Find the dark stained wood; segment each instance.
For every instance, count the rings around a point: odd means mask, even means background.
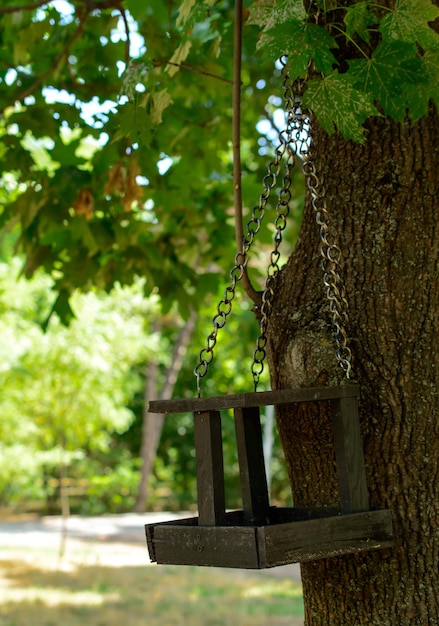
[[[392,546],[392,521],[389,511],[368,511],[369,507],[359,423],[358,404],[359,387],[354,384],[336,387],[294,389],[234,395],[204,399],[152,402],[150,409],[165,413],[193,410],[196,454],[199,517],[145,526],[150,559],[163,564],[177,564],[258,569],[368,550],[380,549]],[[340,508],[270,508],[263,452],[259,406],[315,401],[330,400],[333,412],[333,430],[340,489]],[[243,504],[242,510],[226,513],[220,408],[234,408],[234,416]]]
[[[263,527],[258,529],[259,546],[263,546],[264,554],[260,554],[260,567],[271,567],[294,562],[302,562],[362,551],[380,549],[392,546],[392,523],[390,514],[388,510],[350,514]]]
[[[220,413],[216,411],[206,411],[194,413],[194,428],[196,459],[198,504],[200,524],[210,526],[220,525],[224,522],[225,510],[225,495],[222,438]]]
[[[274,390],[276,391],[253,392],[203,398],[164,400],[156,400],[149,403],[149,412],[163,414],[170,413],[189,412],[226,409],[285,404],[333,399],[338,398],[357,397],[359,393],[359,385],[342,385],[333,387],[318,387]]]
[[[219,527],[203,527],[198,525],[198,518],[193,518],[146,526],[146,531],[151,560],[161,564],[194,565],[256,569],[268,568],[295,562],[302,562],[362,551],[380,549],[392,546],[392,523],[389,511],[373,511],[348,515],[342,515],[295,521],[297,511],[293,509],[272,509],[273,514],[284,519],[290,517],[293,521],[257,526],[227,526],[245,516],[243,510],[226,514],[226,525]],[[300,510],[299,519],[305,514],[305,510]]]
[[[263,442],[259,407],[252,407],[248,408],[235,408],[234,415],[236,437],[243,507],[246,524],[260,524],[267,523],[267,517],[269,509],[269,499],[263,451]]]
[[[333,401],[333,422],[334,442],[340,490],[340,500],[342,513],[353,513],[369,510],[368,492],[365,473],[362,442],[360,430],[358,407],[358,398],[341,398]]]
[[[190,565],[255,569],[259,569],[259,557],[257,547],[255,527],[240,526],[236,527],[212,527],[180,526],[171,525],[167,526],[157,526],[154,530],[154,544],[157,563],[161,564]]]

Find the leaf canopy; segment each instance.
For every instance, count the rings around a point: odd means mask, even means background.
[[[103,287],[109,291],[115,283],[131,284],[138,275],[144,277],[147,293],[157,289],[169,309],[177,299],[185,312],[209,291],[215,291],[234,260],[233,196],[231,142],[234,2],[208,0],[169,2],[55,0],[21,6],[14,0],[4,0],[0,9],[0,159],[2,170],[0,200],[0,234],[25,256],[24,274],[29,277],[41,266],[55,279],[59,296],[53,307],[67,320],[70,315],[65,298],[77,288]],[[414,120],[425,114],[431,100],[439,102],[438,36],[434,26],[439,10],[430,0],[397,0],[391,10],[364,0],[347,6],[324,0],[306,5],[300,0],[261,0],[245,3],[242,85],[242,185],[246,216],[257,203],[269,153],[278,129],[282,90],[276,58],[288,53],[291,76],[303,82],[303,101],[329,133],[336,130],[353,141],[366,141],[364,123],[369,116],[385,114],[402,121],[408,113]],[[270,245],[272,230],[260,232],[260,249]],[[261,136],[256,127],[268,119],[269,132]]]

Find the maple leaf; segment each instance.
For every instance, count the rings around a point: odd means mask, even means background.
[[[263,34],[258,45],[259,48],[263,47],[266,53],[272,58],[277,58],[283,55],[288,55],[290,73],[293,79],[306,75],[310,60],[313,61],[317,70],[324,73],[331,72],[337,62],[331,50],[339,47],[332,36],[322,27],[300,20],[290,20]]]
[[[334,133],[335,127],[342,133],[344,137],[362,143],[364,142],[364,129],[362,125],[370,115],[379,115],[369,95],[355,88],[347,75],[334,72],[319,80],[310,81],[303,98],[303,105],[315,114],[321,126],[330,134]]]
[[[351,38],[357,33],[364,41],[370,43],[370,35],[368,27],[377,22],[377,19],[373,13],[368,9],[368,2],[363,1],[347,7],[344,20],[346,28],[346,35]]]
[[[430,49],[439,49],[439,36],[428,24],[439,17],[439,8],[435,6],[428,0],[396,0],[395,8],[381,21],[380,30],[384,39],[391,40],[400,41],[408,43],[419,43],[425,50]]]
[[[428,51],[421,58],[423,69],[426,75],[427,79],[419,84],[414,84],[408,85],[406,90],[407,94],[407,100],[411,118],[415,121],[427,114],[430,100],[433,99],[438,107],[439,103],[439,51]]]
[[[282,24],[289,20],[295,19],[298,20],[305,20],[307,16],[302,0],[260,0],[250,6],[248,24],[256,24],[262,27],[266,31]]]
[[[398,121],[403,121],[407,108],[410,108],[410,104],[407,100],[407,86],[412,85],[419,85],[426,77],[421,59],[417,55],[416,45],[399,42],[383,42],[376,49],[371,58],[356,59],[349,62],[350,68],[348,75],[356,88],[371,95],[373,99],[379,102],[385,114]]]

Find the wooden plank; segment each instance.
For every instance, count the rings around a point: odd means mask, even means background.
[[[220,525],[224,523],[225,511],[225,494],[221,419],[219,411],[206,411],[194,413],[194,428],[197,474],[197,486],[199,517],[200,524],[210,526]]]
[[[268,523],[269,507],[269,500],[263,450],[263,442],[260,418],[259,407],[252,407],[248,408],[235,408],[234,412],[238,459],[240,471],[240,478],[245,524],[259,524]]]
[[[382,549],[393,545],[392,521],[389,510],[382,510],[297,522],[262,527],[258,528],[258,542],[261,568],[282,565],[294,562],[302,562],[362,551]]]
[[[242,393],[206,398],[200,398],[165,400],[159,400],[151,401],[148,408],[149,412],[165,414],[169,413],[192,412],[233,408],[239,408],[296,403],[303,402],[326,400],[337,398],[357,397],[359,393],[359,385],[345,385],[331,387],[318,387],[286,389],[271,391]]]
[[[162,564],[189,565],[221,567],[255,569],[259,569],[259,564],[256,540],[256,529],[252,527],[190,527],[167,525],[159,526],[154,529],[154,549],[157,563]]]
[[[369,510],[369,505],[363,451],[359,420],[358,403],[357,398],[342,398],[333,401],[333,425],[334,441],[340,490],[340,500],[342,513],[353,513]]]
[[[145,526],[146,530],[151,559],[160,564],[193,565],[255,569],[260,569],[297,562],[302,562],[363,551],[390,548],[393,544],[392,522],[389,510],[381,510],[353,514],[261,526],[239,526],[205,527],[197,526],[198,518],[192,518]],[[227,518],[231,523],[241,516],[242,511],[227,513]],[[284,509],[290,513],[294,515],[294,509]]]
[[[154,545],[154,529],[153,525],[145,525],[145,531],[147,546],[151,562],[156,562],[156,557]]]

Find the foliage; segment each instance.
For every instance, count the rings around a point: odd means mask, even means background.
[[[233,254],[231,161],[230,157],[233,1],[185,0],[179,3],[135,0],[92,2],[57,0],[20,6],[13,0],[5,0],[0,9],[0,160],[3,172],[0,196],[0,230],[15,233],[16,246],[26,254],[25,275],[30,277],[38,266],[45,268],[55,280],[54,308],[64,321],[69,321],[68,296],[77,288],[87,290],[93,285],[109,290],[116,282],[131,284],[137,274],[146,278],[145,291],[159,289],[166,310],[177,301],[183,313],[209,291],[214,291]],[[303,5],[302,0],[259,0],[246,6],[242,84],[243,188],[245,205],[250,208],[258,199],[264,166],[258,156],[257,122],[268,117],[274,129],[273,98],[280,104],[281,86],[273,60],[288,53],[291,76],[305,80],[303,101],[329,133],[337,130],[357,141],[364,141],[363,122],[371,115],[389,115],[401,121],[408,110],[414,120],[425,114],[431,98],[438,103],[439,39],[432,27],[439,10],[428,0],[399,0],[391,7],[364,1],[347,4],[324,0]],[[260,235],[268,243],[270,232]]]
[[[75,315],[67,328],[53,315],[44,333],[41,327],[50,309],[52,280],[40,272],[31,280],[17,279],[20,262],[16,259],[0,265],[0,331],[1,375],[0,379],[2,422],[0,426],[0,451],[2,458],[0,474],[0,505],[59,512],[59,478],[61,465],[68,468],[67,482],[71,512],[93,514],[132,510],[139,478],[140,427],[142,420],[144,363],[154,357],[163,371],[169,363],[169,346],[180,322],[175,314],[163,317],[162,339],[150,332],[152,321],[160,312],[157,298],[144,299],[141,280],[130,288],[116,288],[108,295],[92,292],[85,295],[75,294],[71,302]],[[192,508],[196,503],[196,494],[192,415],[179,415],[167,417],[159,455],[151,481],[151,506],[177,510]],[[248,389],[251,383],[250,366],[252,349],[257,333],[257,323],[246,302],[238,294],[235,314],[224,331],[220,349],[227,357],[219,356],[213,361],[209,375],[202,383],[204,392],[223,393]],[[224,449],[229,507],[238,507],[240,496],[233,419],[224,418]],[[193,369],[197,354],[195,346],[186,356],[176,389],[177,396],[192,396],[196,387]],[[209,328],[208,311],[213,304],[209,301],[200,312],[203,321],[197,329],[194,343],[201,345]],[[273,493],[277,500],[288,483],[285,468],[278,461]],[[242,341],[235,342],[238,332]],[[276,456],[281,456],[279,443]],[[238,371],[235,362],[242,364]]]
[[[439,66],[436,62],[439,49],[439,38],[432,26],[439,17],[439,9],[428,0],[396,0],[392,9],[383,4],[364,1],[345,4],[323,0],[310,4],[306,11],[301,0],[290,0],[274,4],[269,0],[256,3],[251,12],[251,21],[263,29],[257,46],[272,58],[288,54],[291,77],[305,81],[303,102],[315,115],[327,132],[332,133],[335,126],[346,138],[364,142],[363,122],[371,115],[387,115],[402,122],[407,112],[414,121],[426,114],[430,98],[439,105]]]
[[[4,0],[0,9],[0,211],[1,257],[6,260],[14,249],[25,255],[23,274],[29,278],[40,268],[47,271],[46,282],[24,298],[23,283],[7,284],[9,303],[20,302],[15,311],[3,305],[2,335],[11,337],[0,349],[6,368],[2,381],[4,418],[0,427],[2,439],[20,446],[33,441],[34,449],[54,448],[52,459],[44,458],[44,466],[59,463],[60,449],[72,469],[79,462],[78,450],[112,453],[107,429],[126,431],[120,436],[134,457],[137,453],[140,390],[133,364],[142,357],[134,340],[125,351],[115,332],[127,339],[131,326],[130,311],[121,312],[109,335],[100,335],[112,314],[102,309],[102,296],[90,293],[93,313],[88,322],[71,321],[74,311],[80,317],[81,300],[72,293],[100,288],[108,291],[121,284],[160,298],[161,314],[173,317],[176,307],[184,317],[193,306],[211,316],[213,300],[224,287],[224,272],[231,266],[234,253],[231,144],[231,115],[234,6],[232,0],[183,0],[179,3],[135,0],[72,1],[54,0],[21,6],[14,0]],[[439,41],[435,29],[439,10],[428,0],[399,0],[389,3],[285,0],[246,2],[242,87],[242,183],[246,216],[258,200],[266,164],[279,124],[282,89],[276,58],[287,53],[291,75],[303,83],[303,102],[328,132],[336,130],[354,141],[365,141],[364,121],[373,115],[389,115],[400,121],[408,113],[414,121],[426,113],[430,101],[439,103]],[[219,369],[214,361],[205,392],[249,389],[233,363],[248,360],[248,334],[257,335],[251,312],[238,310],[236,321],[228,321],[232,339]],[[184,477],[191,474],[191,444],[187,430],[171,445],[172,432],[185,429],[184,416],[178,425],[166,424],[159,475],[170,474],[168,462],[180,463],[175,479],[182,493],[191,488]],[[251,277],[259,288],[273,234],[272,227],[260,232]],[[298,171],[294,180],[293,220],[286,237],[292,244],[297,234],[303,192]],[[66,420],[58,402],[42,397],[49,384],[58,390],[67,411],[80,406],[78,420]],[[193,395],[189,361],[177,393]],[[90,390],[106,381],[107,389],[125,389],[101,400]],[[105,347],[107,340],[115,349],[117,368],[109,374]],[[32,413],[15,425],[16,408],[32,404]],[[67,355],[67,332],[74,333],[75,348]],[[51,431],[44,433],[40,416],[50,416]],[[206,333],[200,325],[195,342],[201,346]],[[138,414],[130,429],[132,415],[125,405],[129,401]],[[63,331],[59,322],[71,322],[71,331]],[[131,476],[119,476],[122,485],[130,484]],[[114,479],[103,473],[100,486]],[[48,336],[42,334],[40,326],[47,326]],[[66,427],[66,440],[59,443]]]
[[[84,478],[81,467],[102,455],[101,463],[94,462],[94,473],[106,474],[109,463],[114,463],[112,470],[121,473],[117,466],[128,459],[121,452],[111,453],[114,437],[128,429],[134,417],[128,406],[131,398],[144,384],[136,366],[157,353],[161,344],[155,335],[146,336],[145,329],[148,317],[156,312],[157,302],[144,300],[141,283],[129,289],[116,289],[109,295],[91,293],[73,298],[72,305],[76,315],[69,327],[62,326],[53,316],[45,333],[41,330],[41,320],[45,318],[50,307],[50,278],[38,275],[30,282],[16,279],[19,265],[16,261],[10,265],[0,264],[0,321],[1,351],[0,404],[2,415],[0,434],[3,462],[0,474],[0,496],[3,503],[25,498],[33,499],[53,493],[52,478],[57,477],[61,466],[70,466],[73,476]]]
[[[108,290],[117,282],[130,285],[137,274],[146,278],[145,291],[159,289],[165,310],[177,301],[184,316],[192,304],[216,288],[233,255],[232,190],[230,157],[233,1],[185,0],[179,3],[135,0],[92,2],[56,0],[20,7],[15,0],[5,0],[0,9],[0,160],[3,172],[0,196],[0,230],[14,232],[18,248],[26,254],[25,275],[30,276],[41,266],[53,276],[58,294],[53,307],[64,321],[69,319],[68,297],[76,287],[87,291],[92,284]],[[246,6],[242,84],[243,188],[246,207],[252,207],[259,195],[263,165],[258,157],[257,122],[267,117],[275,129],[272,101],[280,103],[281,87],[273,60],[288,53],[291,76],[305,81],[303,101],[329,133],[337,130],[357,141],[364,141],[363,122],[371,115],[389,115],[401,121],[407,110],[414,120],[426,113],[430,99],[438,103],[439,39],[433,28],[439,10],[428,0],[397,0],[392,7],[365,1],[346,3],[324,0],[303,5],[302,0],[259,0]],[[268,243],[270,232],[260,235]]]
[[[180,7],[160,2],[143,3],[135,1],[95,3],[53,1],[33,10],[15,10],[15,2],[7,0],[0,10],[2,61],[0,69],[0,161],[10,189],[7,198],[1,198],[0,228],[15,230],[18,248],[26,254],[25,276],[41,266],[53,276],[59,296],[53,309],[68,322],[67,296],[76,288],[87,290],[92,284],[108,290],[117,282],[131,284],[137,274],[145,278],[146,293],[158,288],[166,311],[177,301],[184,315],[190,304],[217,287],[223,270],[230,265],[234,253],[230,144],[231,124],[232,2],[181,3]],[[248,63],[243,75],[244,104],[243,133],[247,138],[243,151],[243,187],[248,207],[258,199],[262,171],[256,158],[258,150],[256,124],[263,114],[271,118],[270,108],[263,112],[273,88],[268,84],[273,75],[272,63],[261,66]],[[255,49],[255,36],[248,33],[249,50]],[[261,241],[269,242],[272,235],[268,232]]]

